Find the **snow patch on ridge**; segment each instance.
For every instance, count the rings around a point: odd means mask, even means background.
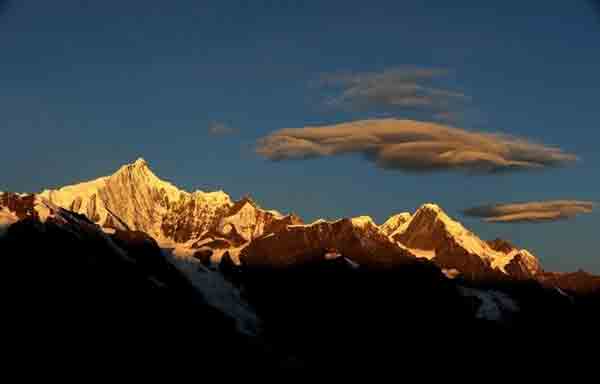
[[[193,259],[183,259],[178,257],[174,257],[170,252],[166,252],[166,256],[170,262],[183,272],[197,290],[204,298],[208,304],[228,315],[235,320],[238,330],[253,337],[259,333],[261,328],[260,321],[257,315],[244,300],[239,290],[224,278],[221,274],[211,271]]]
[[[505,320],[506,316],[515,313],[519,311],[519,307],[516,302],[505,293],[493,290],[486,291],[478,289],[464,287],[460,286],[459,289],[460,293],[464,296],[471,297],[475,297],[481,301],[481,303],[476,312],[476,318],[498,322]]]

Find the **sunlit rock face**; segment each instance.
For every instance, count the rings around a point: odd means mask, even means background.
[[[496,239],[487,242],[490,247],[495,250],[504,254],[503,260],[504,270],[507,274],[516,279],[526,280],[527,279],[532,279],[541,274],[543,270],[538,258],[525,249],[519,249],[508,241],[501,239]]]
[[[146,161],[139,159],[135,162],[124,166],[110,176],[54,190],[46,190],[40,194],[51,202],[60,206],[85,215],[91,220],[106,228],[120,229],[124,226],[132,230],[138,230],[147,233],[161,241],[185,242],[201,234],[216,223],[220,213],[226,211],[233,203],[227,194],[221,191],[207,193],[200,191],[190,193],[180,190],[171,184],[158,178],[150,169]]]
[[[396,214],[392,216],[381,225],[380,229],[384,234],[388,236],[400,228],[400,227],[411,219],[411,214],[407,212],[401,212],[403,213]]]
[[[263,235],[269,233],[273,233],[285,228],[286,225],[302,224],[302,220],[297,215],[283,215],[276,211],[267,211],[259,208],[255,202],[249,197],[244,197],[233,205],[226,214],[221,217],[218,224],[217,232],[224,236],[228,236],[232,232],[237,233],[245,242],[250,241]]]
[[[440,206],[429,203],[420,207],[410,219],[390,234],[390,238],[414,253],[418,257],[425,257],[431,260],[443,269],[459,271],[461,275],[467,278],[476,280],[512,276],[523,279],[532,278],[541,271],[537,258],[527,251],[517,249],[509,243],[500,239],[490,242],[485,242],[458,222],[449,217]]]
[[[558,288],[567,293],[585,295],[596,297],[596,296],[600,297],[600,276],[593,275],[581,270],[569,273],[547,272],[543,272],[538,275],[538,279],[544,286]]]
[[[408,252],[398,247],[388,239],[370,219],[361,218],[343,219],[333,222],[329,222],[322,220],[306,225],[291,225],[282,230],[255,240],[248,245],[241,253],[240,260],[244,265],[256,267],[288,267],[325,259],[328,254],[339,254],[360,265],[376,267],[389,267],[414,262],[415,258]]]
[[[177,243],[184,243],[190,240],[194,239],[215,227],[224,213],[228,211],[232,203],[231,199],[225,193],[210,193],[196,192],[192,194],[183,194],[179,200],[171,204],[169,209],[163,217],[160,231],[162,238],[169,239]]]
[[[289,215],[283,215],[276,211],[263,210],[249,197],[245,197],[236,202],[219,216],[212,226],[189,245],[193,249],[203,249],[207,248],[212,250],[211,261],[216,264],[220,262],[222,257],[226,255],[239,265],[239,252],[256,239],[285,229],[289,225],[298,225],[304,223],[299,217],[293,214]]]

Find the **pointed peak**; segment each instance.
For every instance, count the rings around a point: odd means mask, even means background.
[[[164,189],[167,194],[170,201],[178,201],[181,192],[187,192],[180,190],[173,184],[158,177],[148,165],[148,163],[142,158],[138,158],[135,162],[123,165],[114,173],[106,178],[102,183],[118,183],[131,184],[139,186],[144,185],[159,191]]]
[[[443,221],[449,221],[454,222],[455,220],[450,217],[439,205],[432,203],[426,203],[417,209],[412,217],[415,218],[418,216],[424,216],[428,217],[441,219]]]
[[[448,232],[456,233],[469,232],[462,225],[462,224],[449,216],[439,205],[432,203],[426,203],[419,208],[412,217],[402,228],[406,229],[410,226],[421,226],[427,223],[442,223]]]
[[[130,173],[132,172],[139,175],[144,175],[144,177],[148,177],[152,179],[156,179],[162,181],[154,172],[150,167],[148,162],[143,158],[141,157],[131,163],[128,163],[120,167],[114,174]]]
[[[141,157],[131,163],[127,163],[123,165],[118,169],[116,173],[119,173],[124,171],[137,170],[141,170],[145,171],[146,170],[151,171],[149,167],[148,162],[143,158]]]

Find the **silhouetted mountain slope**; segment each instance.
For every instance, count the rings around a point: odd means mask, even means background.
[[[14,345],[71,345],[71,352],[95,350],[107,344],[147,350],[150,343],[161,353],[179,351],[181,342],[194,347],[193,356],[204,366],[242,369],[273,369],[279,367],[304,367],[331,370],[361,367],[380,371],[393,369],[403,362],[425,362],[430,365],[460,361],[452,367],[477,366],[476,361],[514,361],[530,348],[540,354],[540,344],[553,343],[551,351],[592,338],[600,321],[600,280],[584,272],[555,273],[544,271],[536,256],[501,239],[485,242],[434,204],[425,204],[412,213],[396,214],[380,226],[367,216],[304,224],[299,217],[261,208],[249,196],[233,202],[224,192],[185,192],[157,178],[142,159],[107,177],[38,194],[0,193],[0,253],[3,263],[1,280],[9,294],[3,313],[9,324],[5,329]],[[511,351],[495,360],[490,357],[503,350]]]
[[[46,217],[27,217],[11,225],[0,239],[0,248],[3,262],[2,281],[5,291],[11,293],[3,306],[4,330],[11,329],[4,339],[5,347],[17,343],[38,348],[48,345],[61,345],[48,359],[80,353],[86,354],[97,353],[104,347],[136,350],[150,344],[159,351],[163,348],[183,345],[181,338],[185,334],[185,343],[203,345],[195,353],[196,357],[208,364],[223,365],[222,356],[233,348],[240,352],[240,358],[232,356],[227,365],[261,364],[261,358],[276,362],[279,357],[269,354],[265,345],[239,329],[234,318],[207,303],[201,294],[179,270],[169,263],[154,240],[142,232],[119,231],[109,236],[84,216],[72,213],[37,199],[29,200],[33,203],[24,210],[31,212],[46,209]],[[186,327],[198,328],[198,332],[187,332],[181,328]]]

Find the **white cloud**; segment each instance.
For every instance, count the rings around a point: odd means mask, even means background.
[[[506,204],[497,204],[471,208],[464,211],[465,215],[469,216],[482,218],[486,221],[491,222],[500,222],[504,223],[513,222],[535,222],[552,221],[570,218],[580,214],[591,213],[595,204],[593,202],[572,200],[558,200],[554,201],[541,201]]]
[[[474,132],[437,123],[408,120],[386,119],[376,119],[350,122],[327,126],[282,129],[274,132],[258,141],[256,152],[271,160],[286,160],[330,156],[349,153],[362,154],[367,160],[375,163],[377,167],[410,171],[463,170],[489,172],[534,169],[563,165],[577,160],[577,156],[563,152],[560,148],[546,146],[521,138],[498,134]]]

